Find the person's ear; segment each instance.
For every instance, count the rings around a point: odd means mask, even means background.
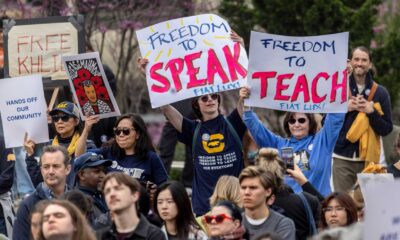
[[[233,221],[235,228],[241,227],[240,226],[241,224],[239,220],[234,220],[234,223]]]
[[[67,174],[68,175],[70,173],[71,169],[71,164],[67,164],[66,168]]]

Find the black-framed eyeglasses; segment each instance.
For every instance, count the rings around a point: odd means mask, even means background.
[[[128,128],[126,127],[120,128],[117,127],[113,129],[115,135],[118,136],[122,133],[124,136],[128,136],[130,134],[131,130],[135,131],[135,129],[133,128]]]
[[[69,120],[72,116],[68,115],[54,115],[52,116],[51,117],[53,122],[55,123],[59,121],[60,119],[64,122],[68,122]]]
[[[296,123],[296,121],[300,123],[300,124],[304,124],[306,122],[306,118],[300,118],[296,119],[292,118],[288,121],[290,122],[288,123],[292,125]]]
[[[210,96],[212,100],[217,100],[218,98],[218,94],[212,94],[210,95],[205,95],[200,97],[200,100],[203,102],[207,102]]]

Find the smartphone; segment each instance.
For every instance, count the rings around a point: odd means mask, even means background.
[[[281,148],[281,153],[282,159],[284,162],[287,170],[288,169],[294,170],[294,152],[292,147],[283,147],[285,148]]]

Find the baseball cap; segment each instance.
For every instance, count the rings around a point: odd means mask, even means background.
[[[71,116],[73,116],[79,119],[79,110],[76,105],[71,102],[65,101],[60,103],[51,111],[50,111],[49,115],[51,116],[55,115],[58,111],[60,111],[67,114]]]
[[[102,165],[107,166],[105,167],[111,166],[112,162],[112,161],[107,159],[103,159],[103,156],[99,154],[93,153],[91,153],[87,152],[89,153],[84,153],[84,154],[76,158],[73,164],[74,166],[74,172],[78,172],[86,168],[99,166]]]

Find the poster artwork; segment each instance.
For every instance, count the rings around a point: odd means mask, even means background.
[[[98,115],[102,118],[120,115],[120,112],[106,78],[97,53],[90,53],[88,54],[82,54],[74,56],[63,57],[68,75],[69,75],[70,83],[72,89],[83,119],[84,120],[86,115]]]

